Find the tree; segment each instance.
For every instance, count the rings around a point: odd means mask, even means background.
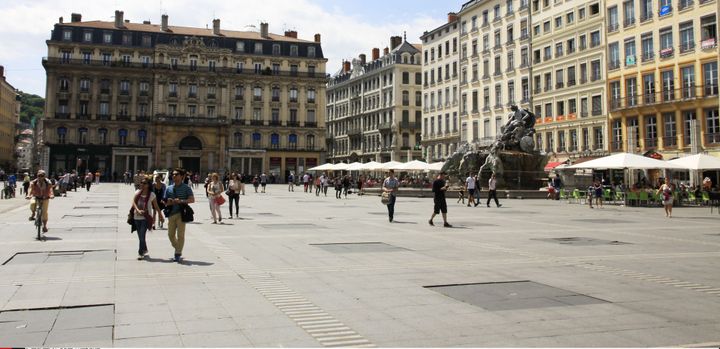
[[[35,120],[42,117],[44,108],[45,101],[42,97],[33,94],[29,94],[19,91],[21,105],[20,112],[20,123],[34,124],[33,120]]]

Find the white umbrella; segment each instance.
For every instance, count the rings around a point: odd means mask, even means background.
[[[682,167],[672,163],[647,157],[629,153],[620,153],[569,166],[565,168],[570,169],[683,169]]]
[[[427,169],[428,168],[428,164],[426,162],[418,160],[413,160],[411,161],[403,164],[396,168],[400,170],[413,171],[423,171]]]
[[[346,167],[346,170],[351,171],[356,171],[362,169],[363,164],[359,162],[355,162],[350,164]]]
[[[349,165],[349,164],[341,162],[339,163],[334,164],[330,170],[346,170]]]
[[[685,169],[692,170],[705,170],[720,169],[720,158],[704,154],[695,154],[697,155],[688,156],[668,161],[671,163],[680,166]]]
[[[370,171],[382,169],[382,165],[384,164],[378,162],[372,161],[365,163],[362,164],[361,170],[370,170]]]
[[[434,163],[428,164],[427,170],[432,171],[438,171],[442,170],[443,166],[444,166],[445,162],[436,162]]]
[[[396,161],[388,161],[390,162],[383,163],[381,169],[385,170],[394,169],[398,169],[399,166],[404,164]]]
[[[328,163],[308,169],[308,171],[315,171],[324,170],[328,170],[332,169],[334,165],[330,163]]]

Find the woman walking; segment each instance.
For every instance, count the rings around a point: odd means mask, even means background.
[[[158,217],[158,225],[162,230],[164,222],[163,211],[165,208],[165,196],[166,186],[163,182],[163,177],[159,174],[155,177],[155,181],[152,187],[152,190],[155,195],[156,200],[159,212],[157,215]]]
[[[134,196],[132,205],[134,214],[134,220],[139,239],[138,260],[142,260],[147,255],[148,251],[146,240],[146,232],[153,229],[153,223],[158,215],[159,209],[155,194],[152,189],[152,184],[150,178],[144,178],[141,182],[141,186],[139,190],[137,190]],[[161,222],[164,222],[164,218],[160,215]]]
[[[241,188],[241,181],[239,175],[233,172],[229,180],[228,187],[229,207],[230,219],[234,218],[233,217],[233,201],[235,205],[235,216],[239,218],[239,199]]]
[[[217,200],[223,200],[222,195],[224,187],[217,173],[212,173],[210,176],[210,181],[207,186],[207,194],[209,201],[210,210],[213,218],[213,224],[217,224],[219,221],[222,225],[222,217],[220,209],[221,202],[220,204]]]
[[[655,195],[662,194],[662,203],[664,207],[667,219],[672,217],[672,210],[673,200],[672,189],[667,178],[664,183],[661,187],[660,187]]]
[[[382,188],[384,192],[388,193],[389,201],[387,205],[388,209],[389,218],[389,222],[393,222],[394,214],[394,208],[396,200],[396,194],[399,187],[399,183],[396,177],[395,178],[394,170],[390,169],[388,175],[388,177],[384,180]]]

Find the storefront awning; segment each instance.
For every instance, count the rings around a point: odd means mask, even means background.
[[[564,162],[548,162],[546,166],[544,167],[544,171],[549,172],[551,171],[556,167],[560,165],[566,163]]]

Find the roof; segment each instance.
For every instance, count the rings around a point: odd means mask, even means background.
[[[169,31],[163,31],[160,24],[148,24],[127,22],[123,23],[124,28],[116,28],[114,22],[100,21],[87,21],[83,22],[58,23],[58,25],[73,27],[105,29],[122,29],[132,31],[155,33],[163,33],[196,36],[202,36],[219,37],[213,34],[213,28],[200,28],[177,26],[168,26]],[[308,43],[313,43],[313,41],[298,39],[281,35],[269,33],[269,38],[265,38],[261,37],[260,33],[255,31],[240,31],[226,30],[220,29],[220,35],[228,38],[278,41]]]
[[[411,44],[406,41],[404,41],[404,42],[391,51],[391,53],[400,53],[407,52],[413,54],[420,52],[422,52],[422,45],[420,44]]]

